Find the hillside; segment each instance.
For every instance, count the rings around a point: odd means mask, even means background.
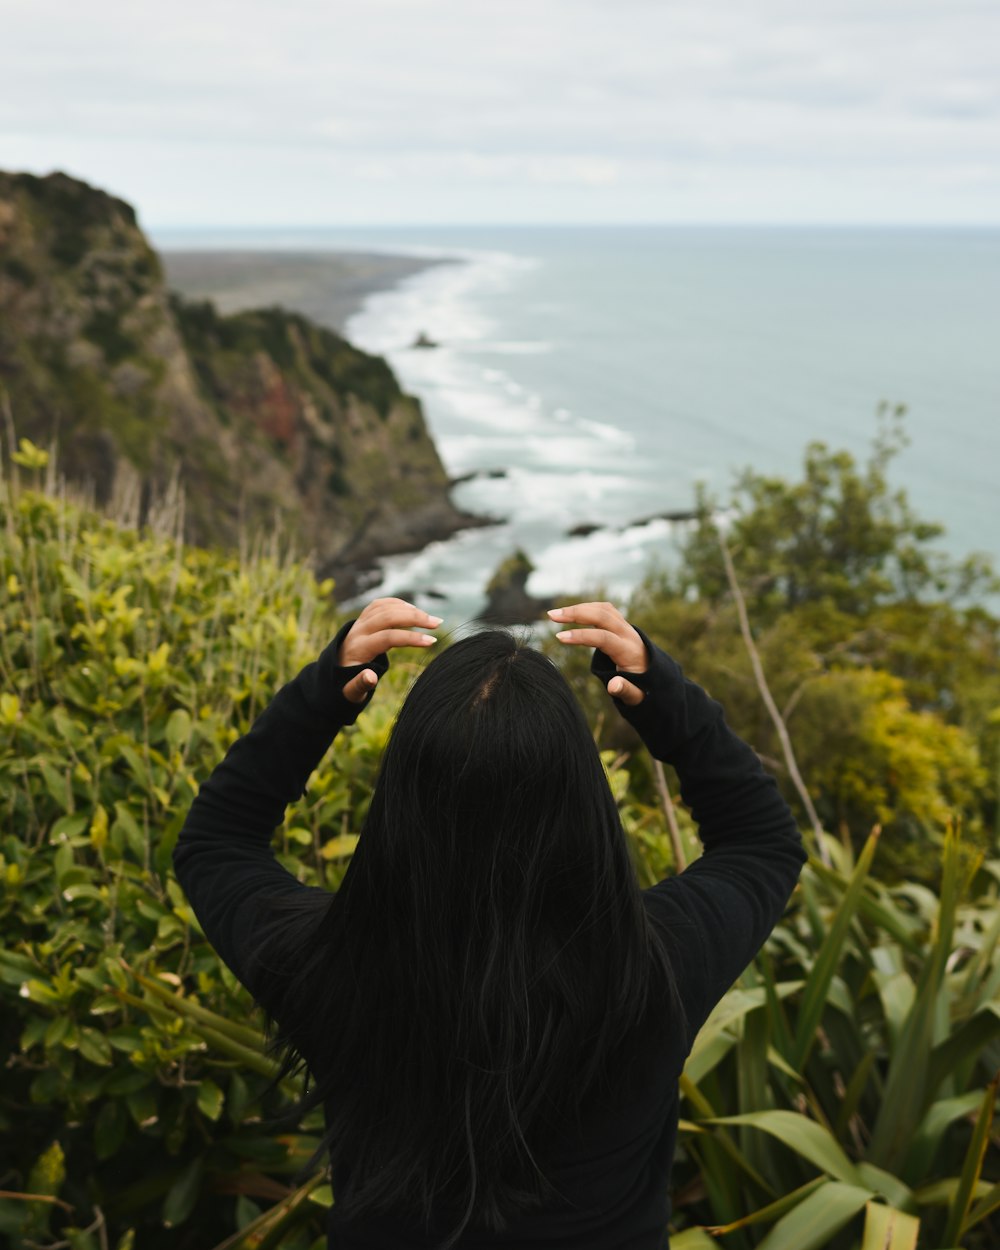
[[[323,1127],[320,1110],[289,1120],[302,1081],[273,1082],[275,1067],[252,1002],[206,940],[173,874],[171,852],[196,792],[277,691],[319,653],[341,623],[327,586],[281,552],[241,558],[125,527],[41,489],[48,467],[44,451],[26,444],[0,465],[0,949],[0,1244],[18,1250],[63,1246],[78,1250],[305,1250],[322,1246],[329,1205],[340,1198],[313,1156]],[[931,814],[921,854],[938,879],[934,888],[885,872],[895,832],[877,825],[857,850],[832,832],[805,833],[813,854],[781,923],[699,1032],[679,1077],[677,1158],[672,1173],[670,1243],[677,1250],[753,1244],[709,1237],[719,1220],[758,1226],[757,1245],[854,1250],[860,1246],[991,1250],[999,1244],[1000,1162],[993,1130],[1000,1052],[998,858]],[[342,732],[276,826],[272,845],[278,861],[303,884],[338,890],[360,840],[387,736],[413,677],[413,661],[394,662],[358,723]],[[611,746],[602,753],[641,886],[683,871],[701,852],[692,815],[655,788],[640,753]],[[678,614],[699,606],[683,599],[660,612],[658,628],[684,645],[691,632]],[[597,703],[588,721],[601,736],[608,708]],[[896,771],[896,759],[875,753],[874,766]],[[831,704],[824,700],[812,713],[825,728]]]
[[[357,576],[378,554],[415,549],[477,521],[450,504],[447,477],[416,400],[402,393],[389,367],[332,332],[277,307],[223,317],[208,303],[187,303],[167,289],[160,260],[145,237],[130,205],[67,175],[0,174],[0,403],[8,399],[17,434],[42,445],[58,437],[60,466],[71,483],[91,486],[98,507],[138,485],[142,512],[166,492],[176,469],[186,490],[185,540],[197,545],[235,546],[241,529],[273,528],[277,514],[302,551],[315,553],[317,575],[335,577],[346,594]]]

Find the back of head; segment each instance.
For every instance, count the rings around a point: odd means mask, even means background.
[[[424,670],[402,706],[385,754],[366,824],[364,846],[353,872],[377,872],[372,889],[400,884],[400,905],[413,907],[413,921],[437,923],[447,914],[460,925],[456,937],[465,945],[470,937],[460,919],[469,911],[481,917],[485,907],[503,930],[529,923],[534,936],[572,918],[578,925],[581,900],[598,881],[607,886],[616,876],[629,880],[626,848],[617,813],[591,733],[577,701],[558,669],[539,652],[519,645],[506,631],[488,630],[451,645]]]
[[[669,965],[648,924],[616,806],[586,719],[563,676],[547,658],[500,630],[488,630],[450,645],[425,668],[404,701],[387,747],[359,844],[315,946],[300,964],[298,998],[311,998],[297,1034],[287,1012],[282,1032],[308,1060],[327,1105],[331,1160],[351,1167],[351,1193],[337,1195],[345,1210],[411,1209],[427,1218],[444,1210],[496,1229],[517,1210],[545,1199],[544,1151],[590,1091],[609,1082],[615,1052],[669,987]],[[319,979],[325,988],[322,1002],[306,986]]]

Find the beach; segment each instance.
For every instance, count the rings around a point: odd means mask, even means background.
[[[211,300],[224,315],[254,308],[278,305],[300,312],[326,327],[342,332],[351,316],[360,311],[370,294],[388,289],[439,262],[430,258],[362,252],[347,253],[241,250],[165,250],[161,254],[167,284],[190,300]]]

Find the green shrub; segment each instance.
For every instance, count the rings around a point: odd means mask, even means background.
[[[232,1232],[257,1203],[271,1205],[310,1154],[318,1120],[291,1134],[262,1123],[288,1107],[290,1088],[262,1097],[272,1075],[247,997],[205,942],[170,872],[170,853],[197,787],[279,687],[315,656],[339,625],[325,584],[301,566],[262,555],[244,562],[126,530],[37,492],[5,489],[0,511],[0,657],[4,692],[0,697],[0,875],[2,1037],[12,1062],[0,1074],[0,1133],[17,1148],[5,1162],[0,1188],[26,1193],[32,1167],[57,1142],[66,1159],[59,1194],[82,1229],[100,1209],[116,1239],[134,1227],[139,1246],[206,1246]],[[335,887],[342,877],[400,690],[414,671],[405,661],[395,664],[377,705],[337,746],[337,767],[319,770],[282,830],[278,857],[304,880]],[[38,1203],[0,1200],[0,1230],[26,1245],[40,1218]],[[45,1220],[66,1221],[62,1208],[48,1206]]]
[[[10,1059],[0,1071],[0,1130],[7,1149],[1,1166],[0,1232],[16,1250],[57,1242],[81,1250],[183,1250],[321,1247],[324,1211],[333,1199],[323,1174],[301,1175],[321,1128],[316,1115],[297,1126],[281,1122],[296,1091],[291,1084],[269,1091],[273,1071],[247,996],[207,945],[170,872],[170,852],[198,786],[282,684],[316,655],[340,624],[326,583],[274,551],[239,559],[126,529],[41,493],[0,481],[0,920],[0,1038]],[[1000,860],[961,850],[955,832],[933,837],[940,860],[940,896],[920,885],[873,878],[874,836],[856,857],[849,845],[826,838],[832,868],[811,859],[787,914],[760,956],[714,1011],[686,1065],[673,1193],[676,1248],[719,1244],[701,1226],[721,1221],[721,1245],[745,1248],[989,1247],[998,1241],[1000,1157],[990,1134],[1000,1056]],[[275,835],[278,858],[304,881],[337,888],[353,849],[391,720],[418,663],[396,659],[374,705],[339,741]],[[604,757],[644,885],[675,869],[662,811],[625,751],[607,750]],[[690,818],[678,811],[680,847],[689,861],[699,848]],[[26,443],[16,458],[25,472],[42,472],[46,455]]]

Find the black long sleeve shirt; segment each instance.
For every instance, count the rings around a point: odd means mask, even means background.
[[[559,1191],[571,1199],[566,1206],[527,1213],[500,1236],[469,1229],[458,1245],[469,1250],[498,1246],[583,1250],[665,1250],[670,1209],[668,1190],[678,1122],[678,1078],[698,1032],[711,1011],[755,955],[783,913],[807,856],[792,814],[754,752],[725,723],[722,706],[684,676],[679,665],[641,633],[650,660],[647,672],[632,679],[647,692],[637,707],[614,701],[654,757],[675,766],[683,799],[698,824],[705,853],[686,870],[643,891],[648,914],[668,944],[687,1024],[636,1051],[636,1071],[619,1106],[603,1107],[588,1118],[582,1138],[575,1129],[549,1173]],[[263,896],[308,889],[276,862],[271,846],[272,836],[341,728],[354,722],[366,703],[350,704],[341,693],[346,682],[364,667],[384,672],[389,663],[383,655],[368,666],[341,667],[336,659],[349,622],[319,656],[283,687],[198,790],[173,854],[176,874],[210,943],[253,995],[251,967],[256,910]],[[330,1249],[433,1247],[433,1235],[402,1226],[391,1215],[351,1223],[333,1206],[329,1239]],[[596,651],[591,669],[606,684],[617,671],[608,657]]]

